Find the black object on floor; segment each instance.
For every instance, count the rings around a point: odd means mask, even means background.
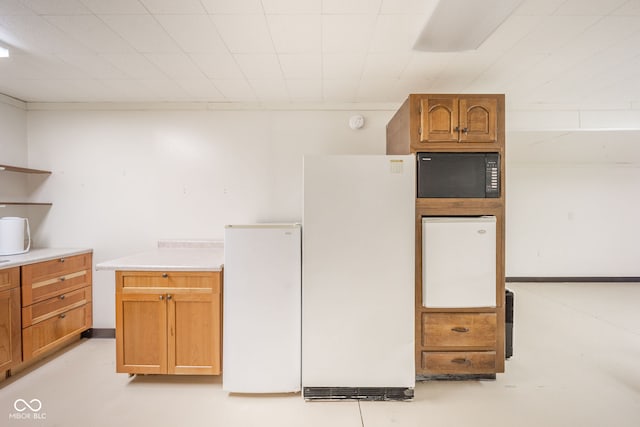
[[[513,314],[514,294],[511,290],[506,290],[505,315],[505,359],[512,357],[513,353]]]

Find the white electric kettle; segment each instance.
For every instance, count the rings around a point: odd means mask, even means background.
[[[29,223],[27,218],[13,217],[2,217],[0,220],[0,256],[7,255],[13,255],[27,253],[30,249],[31,243]],[[27,239],[25,239],[25,229],[26,231]],[[25,240],[27,240],[26,249],[25,246]]]

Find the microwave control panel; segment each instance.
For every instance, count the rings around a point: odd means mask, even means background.
[[[485,175],[486,173],[485,182],[486,187],[485,190],[486,197],[491,198],[496,198],[500,196],[500,187],[499,183],[500,179],[499,174],[499,170],[500,168],[498,155],[488,155],[486,158],[486,162]]]

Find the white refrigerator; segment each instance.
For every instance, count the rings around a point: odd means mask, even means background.
[[[415,156],[358,155],[354,156],[307,156],[304,160],[302,338],[302,384],[304,399],[339,399],[402,400],[412,398],[415,382],[414,331],[415,183]]]
[[[422,222],[422,275],[422,284],[423,306],[431,308],[488,307],[496,307],[496,216],[482,216],[480,217],[423,217]]]
[[[228,225],[225,229],[225,248],[223,307],[223,363],[222,386],[225,391],[237,393],[280,393],[300,391],[301,381],[301,224],[260,224],[256,225]]]

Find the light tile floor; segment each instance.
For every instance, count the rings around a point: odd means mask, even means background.
[[[230,427],[269,426],[326,426],[339,427],[418,426],[567,427],[640,426],[640,284],[509,284],[515,294],[514,357],[506,362],[506,372],[493,381],[431,381],[417,384],[413,402],[305,402],[299,395],[269,396],[229,395],[221,390],[220,378],[214,377],[182,377],[142,376],[130,378],[125,374],[115,374],[114,340],[104,339],[84,340],[33,369],[23,372],[0,384],[0,426],[117,426],[221,426]],[[39,399],[42,404],[38,419],[15,419],[14,401]]]

